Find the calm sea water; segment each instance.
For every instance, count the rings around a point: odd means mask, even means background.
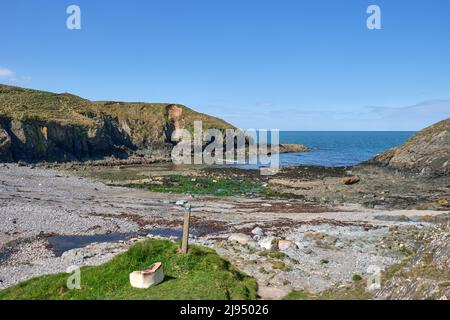
[[[285,131],[280,133],[280,143],[293,144],[303,144],[313,149],[311,152],[303,153],[280,154],[280,162],[282,166],[301,165],[342,166],[354,165],[370,159],[376,155],[394,147],[401,145],[416,132],[313,132]]]
[[[344,166],[357,164],[368,160],[378,154],[400,145],[412,136],[416,132],[280,132],[280,143],[301,143],[313,149],[310,153],[290,154],[284,154],[280,155],[280,160],[282,165],[310,165],[333,166]]]

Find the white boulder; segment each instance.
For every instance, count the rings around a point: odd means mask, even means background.
[[[231,242],[236,242],[240,244],[245,245],[249,243],[252,240],[250,236],[244,234],[238,233],[234,233],[236,234],[231,234],[228,239]]]
[[[278,243],[277,238],[269,236],[271,237],[266,237],[260,240],[259,243],[260,247],[266,250],[272,250],[277,249],[278,245]]]
[[[264,236],[264,232],[262,228],[258,227],[257,227],[255,228],[250,232],[254,235],[259,236]]]
[[[278,243],[278,249],[281,251],[286,251],[290,249],[296,249],[297,247],[297,246],[294,242],[287,240],[279,240]]]
[[[187,204],[189,202],[186,200],[179,200],[174,203],[178,206],[183,206]]]

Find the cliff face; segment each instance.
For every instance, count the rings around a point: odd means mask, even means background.
[[[131,141],[130,137],[124,133],[123,129],[119,127],[118,123],[114,121],[109,117],[99,117],[96,121],[96,125],[92,127],[88,127],[77,125],[63,125],[59,123],[35,120],[18,120],[6,118],[0,118],[0,134],[7,143],[2,149],[0,146],[0,159],[7,161],[13,161],[22,160],[31,162],[40,160],[53,161],[72,161],[90,158],[98,158],[111,155],[119,157],[125,157],[129,151],[135,150],[135,147]]]
[[[439,299],[446,300],[450,299],[450,243],[449,239],[450,235],[450,225],[448,222],[432,228],[427,228],[416,236],[419,242],[417,251],[408,259],[402,265],[392,278],[387,281],[376,295],[377,299],[402,300],[412,300]]]
[[[0,85],[0,161],[76,161],[114,156],[120,158],[125,158],[134,153],[149,155],[155,150],[170,149],[172,145],[171,138],[172,132],[177,128],[192,129],[194,121],[201,120],[205,129],[214,128],[223,130],[234,127],[219,119],[196,112],[184,106],[165,104],[110,102],[93,102],[68,94],[56,94],[40,91]]]
[[[420,172],[425,174],[440,175],[450,175],[450,118],[438,123],[419,132],[403,145],[399,147],[390,150],[372,159],[370,163],[379,164],[385,166],[402,169],[408,169]]]

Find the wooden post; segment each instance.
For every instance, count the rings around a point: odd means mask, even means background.
[[[183,254],[187,254],[188,250],[189,230],[190,224],[191,206],[188,204],[186,204],[184,212],[184,222],[183,229],[182,242],[181,253]]]

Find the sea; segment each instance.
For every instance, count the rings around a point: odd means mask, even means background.
[[[309,165],[334,167],[355,165],[368,160],[377,155],[392,148],[403,144],[416,133],[412,131],[397,131],[393,132],[383,131],[361,131],[357,132],[353,131],[280,131],[280,144],[302,144],[312,149],[311,152],[282,154],[280,156],[280,162],[281,166],[290,166]],[[242,168],[252,168],[252,165],[237,165]]]

